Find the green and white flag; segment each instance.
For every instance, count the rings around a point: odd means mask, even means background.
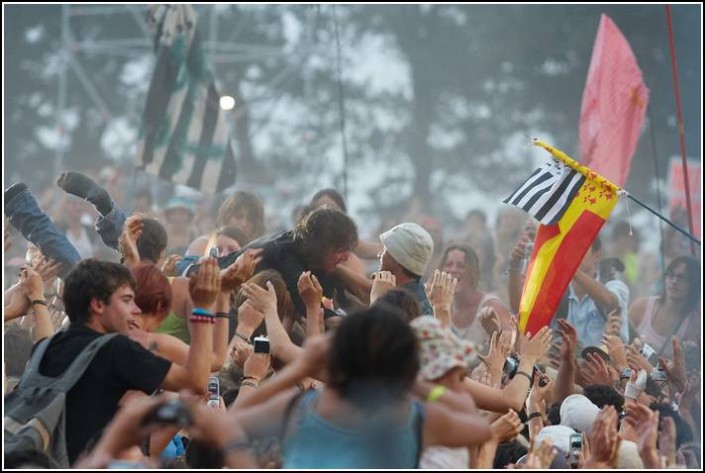
[[[191,5],[154,5],[149,8],[148,22],[154,33],[157,60],[155,70],[149,87],[136,158],[136,166],[150,174],[209,193],[219,192],[234,184],[236,175],[235,157],[224,111],[219,106],[219,95],[215,86],[213,72],[208,68],[198,31],[196,15]]]

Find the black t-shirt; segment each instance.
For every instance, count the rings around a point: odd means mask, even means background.
[[[66,438],[69,461],[73,463],[89,441],[107,425],[118,410],[118,403],[128,390],[139,390],[151,395],[161,385],[171,366],[171,362],[155,355],[124,335],[118,335],[102,347],[82,376],[66,396]],[[72,327],[64,332],[58,332],[47,349],[39,369],[40,373],[45,376],[54,377],[61,375],[85,347],[102,334],[85,327]]]
[[[337,292],[342,294],[343,288],[341,281],[332,274],[310,269],[299,252],[293,239],[293,231],[283,231],[268,237],[264,237],[252,242],[238,252],[226,256],[218,260],[219,267],[224,268],[232,264],[245,249],[254,248],[263,248],[262,260],[256,269],[256,273],[268,269],[276,270],[280,273],[284,280],[298,315],[305,316],[306,312],[305,305],[298,292],[297,283],[302,272],[311,270],[313,274],[317,277],[323,290],[323,295],[332,300]],[[334,312],[326,309],[324,316],[328,317],[338,315]]]

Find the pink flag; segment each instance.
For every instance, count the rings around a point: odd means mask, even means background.
[[[610,18],[603,14],[598,29],[583,97],[579,132],[580,136],[581,164],[589,167],[621,187],[625,185],[647,107],[649,92],[643,81],[642,75],[630,46],[617,27]]]

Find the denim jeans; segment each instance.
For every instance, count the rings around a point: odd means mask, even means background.
[[[113,208],[107,215],[98,217],[96,221],[95,228],[105,245],[116,250],[118,249],[118,243],[120,235],[122,232],[126,218],[124,211],[117,206],[113,200]]]
[[[80,259],[79,254],[63,233],[58,229],[54,223],[42,210],[29,190],[25,189],[16,195],[5,207],[4,211],[11,224],[29,241],[36,245],[46,257],[61,263],[61,268],[59,272],[59,277],[63,278]]]
[[[14,227],[19,230],[26,239],[36,245],[46,257],[61,263],[59,277],[64,278],[72,268],[81,258],[74,247],[46,214],[42,211],[32,193],[27,189],[17,194],[5,207],[4,211],[6,216]],[[107,216],[98,218],[96,225],[98,232],[105,244],[117,250],[118,239],[126,218],[124,212],[114,204],[113,209]]]

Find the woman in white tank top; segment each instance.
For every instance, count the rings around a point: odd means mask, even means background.
[[[493,330],[491,324],[485,323],[486,327],[482,323],[484,318],[480,316],[484,308],[491,308],[497,313],[500,330],[511,328],[511,316],[506,306],[495,294],[479,292],[478,285],[480,278],[479,260],[475,251],[467,245],[450,245],[444,252],[440,262],[439,269],[450,274],[458,280],[457,287],[451,312],[452,327],[457,336],[473,343],[478,346],[486,342],[490,336],[488,329]]]

